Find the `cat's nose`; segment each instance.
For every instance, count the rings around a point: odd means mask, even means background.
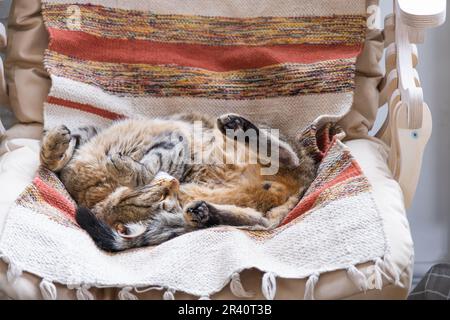
[[[160,172],[156,175],[155,180],[156,181],[162,185],[167,187],[171,191],[178,191],[179,187],[179,181],[174,177],[168,174],[163,172]]]
[[[169,189],[174,192],[177,192],[179,189],[179,181],[175,178],[173,178],[168,181],[168,183]]]

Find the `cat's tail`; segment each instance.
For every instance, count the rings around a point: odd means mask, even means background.
[[[126,249],[124,246],[124,242],[122,238],[117,231],[112,228],[103,221],[97,218],[93,212],[87,208],[83,207],[78,207],[76,214],[76,220],[80,227],[86,231],[91,237],[94,241],[98,247],[106,251],[113,252],[120,251]]]
[[[110,252],[115,252],[122,251],[127,249],[151,245],[157,245],[163,242],[190,231],[188,226],[186,226],[184,219],[182,215],[172,214],[162,214],[158,215],[152,219],[139,223],[129,224],[125,226],[130,230],[142,230],[142,232],[134,232],[129,235],[122,235],[103,221],[97,218],[93,212],[87,208],[83,207],[78,207],[76,214],[76,220],[80,227],[88,233],[100,249]]]

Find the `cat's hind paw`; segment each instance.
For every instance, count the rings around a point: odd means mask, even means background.
[[[42,165],[55,172],[61,170],[64,166],[70,159],[73,153],[75,147],[76,141],[72,136],[70,131],[65,125],[61,125],[50,130],[44,135],[42,143],[41,148],[40,156]]]
[[[228,130],[232,130],[234,132],[241,130],[245,132],[246,131],[251,129],[256,131],[254,132],[256,133],[258,132],[258,128],[253,123],[246,119],[236,114],[224,114],[217,119],[217,126],[220,131],[225,135],[226,135]]]

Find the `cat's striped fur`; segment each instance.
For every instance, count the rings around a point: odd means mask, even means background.
[[[251,226],[265,228],[276,226],[296,203],[314,177],[316,168],[312,159],[298,146],[277,139],[240,116],[232,114],[221,116],[214,122],[204,117],[192,114],[181,114],[168,117],[146,120],[122,120],[103,130],[87,127],[70,131],[64,125],[47,131],[42,142],[41,163],[51,170],[57,172],[69,192],[78,203],[77,220],[101,248],[110,251],[117,251],[139,246],[154,245],[195,229],[219,225]],[[269,176],[262,175],[261,170],[266,162],[248,163],[250,153],[262,160],[253,144],[233,141],[233,151],[240,146],[246,152],[238,154],[239,162],[232,165],[229,158],[233,156],[224,146],[224,142],[230,142],[230,138],[225,136],[225,129],[236,130],[255,130],[257,139],[268,139],[279,145],[280,168],[276,174]],[[195,121],[201,122],[202,144],[192,134]],[[198,158],[201,153],[204,160],[200,163],[192,163],[191,159]],[[165,171],[166,177],[157,174]]]

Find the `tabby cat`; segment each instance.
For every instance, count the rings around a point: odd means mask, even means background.
[[[94,127],[84,127],[70,131],[66,126],[58,126],[46,132],[43,139],[40,155],[42,165],[57,173],[71,195],[79,206],[76,216],[77,223],[86,230],[100,248],[109,251],[118,251],[140,246],[155,245],[192,230],[219,225],[246,226],[257,228],[269,228],[277,225],[296,204],[313,179],[316,169],[314,162],[299,146],[282,140],[255,125],[243,117],[233,114],[224,115],[213,121],[202,116],[191,114],[180,114],[154,119],[134,119],[122,120],[101,131]],[[227,134],[231,131],[236,133],[254,129],[258,141],[266,138],[271,146],[278,146],[279,171],[272,175],[262,175],[262,169],[268,166],[267,156],[260,156],[260,144],[250,143],[248,139],[243,142]],[[198,122],[202,124],[201,129],[202,143],[191,133]],[[257,161],[250,164],[249,155],[256,156]],[[246,152],[235,155],[238,146]],[[225,142],[231,143],[233,149],[225,148]],[[191,159],[203,159],[196,162]]]

